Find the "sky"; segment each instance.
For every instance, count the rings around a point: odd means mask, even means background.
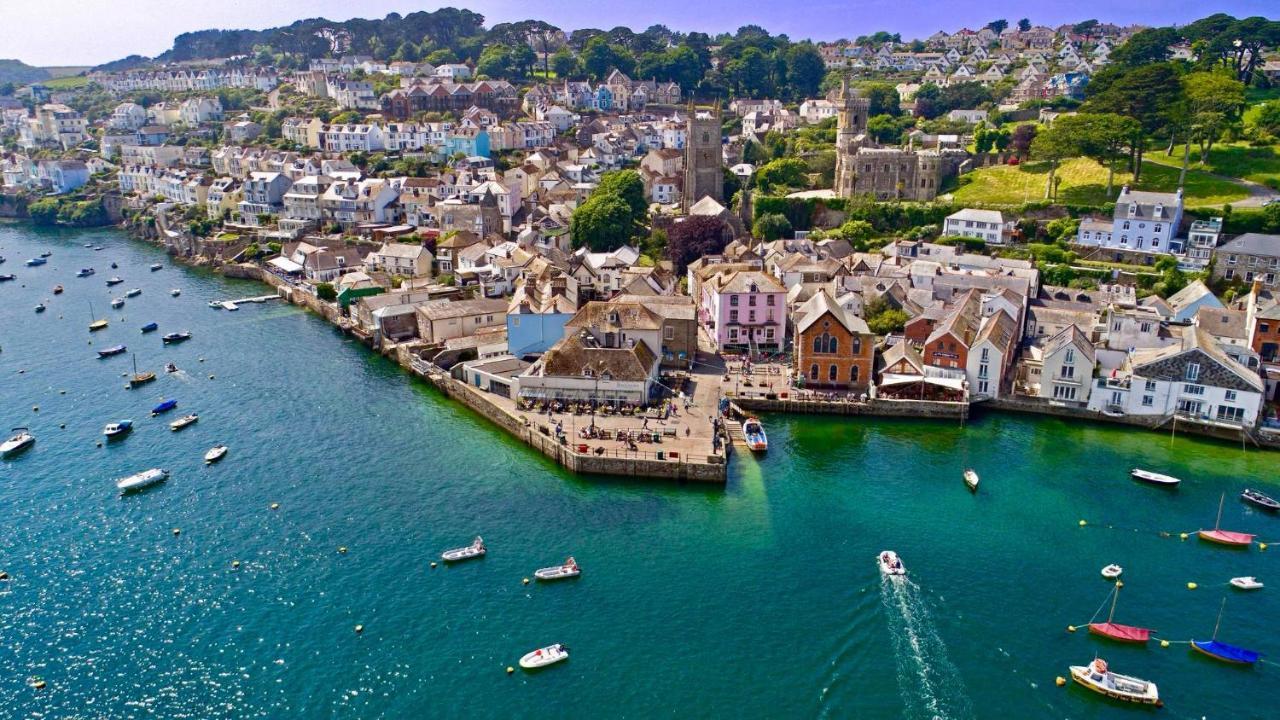
[[[759,24],[773,33],[786,33],[793,39],[835,40],[886,30],[900,33],[905,38],[925,37],[940,29],[977,28],[994,19],[1028,17],[1037,24],[1055,25],[1092,18],[1122,24],[1164,25],[1191,21],[1218,11],[1241,17],[1256,15],[1280,17],[1277,0],[1220,0],[1213,2],[1178,0],[1082,0],[1037,3],[1026,0],[988,0],[979,3],[950,0],[809,0],[805,2],[757,2],[738,0],[541,0],[492,0],[441,2],[392,0],[143,0],[0,0],[0,58],[15,58],[36,66],[94,65],[133,54],[154,56],[170,48],[174,35],[201,29],[262,29],[316,16],[342,21],[353,16],[377,19],[391,12],[405,13],[447,6],[464,7],[486,16],[486,24],[540,18],[566,30],[585,27],[612,28],[623,24],[639,31],[657,22],[679,31],[730,32],[745,24]]]

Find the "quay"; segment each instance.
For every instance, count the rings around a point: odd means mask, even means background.
[[[219,304],[230,303],[234,305],[238,305],[250,303],[263,303],[267,301],[285,299],[280,293],[228,300],[221,300],[213,301]]]

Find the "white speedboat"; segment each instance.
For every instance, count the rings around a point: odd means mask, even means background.
[[[1159,698],[1158,689],[1155,683],[1109,671],[1107,663],[1099,657],[1086,666],[1069,666],[1070,674],[1076,683],[1093,691],[1114,699],[1142,704],[1161,706],[1162,702]]]
[[[1101,576],[1107,579],[1115,579],[1121,576],[1123,572],[1123,568],[1117,564],[1110,564],[1101,569]]]
[[[222,309],[222,305],[219,301],[213,300],[215,301],[209,301],[207,305],[213,309]]]
[[[16,427],[11,429],[16,433],[0,444],[0,457],[6,457],[15,454],[32,445],[35,441],[35,436],[30,433],[26,427]]]
[[[220,460],[225,456],[229,448],[224,444],[218,444],[205,453],[204,458],[205,464],[211,464]]]
[[[560,662],[569,658],[568,648],[562,644],[555,644],[547,647],[537,649],[521,657],[519,663],[522,668],[529,669],[536,669]]]
[[[1176,486],[1181,482],[1179,478],[1137,468],[1131,469],[1131,476],[1135,479],[1152,484],[1168,487],[1172,487]]]
[[[125,299],[116,297],[111,300],[110,306],[117,309],[121,307],[125,304]]]
[[[972,469],[966,469],[963,474],[964,483],[972,491],[976,491],[979,485],[980,479],[977,473]]]
[[[123,493],[139,490],[167,480],[169,476],[169,470],[157,468],[152,468],[121,479],[116,482],[117,488]]]
[[[444,562],[455,562],[474,558],[482,556],[486,554],[487,550],[481,537],[477,536],[471,545],[464,547],[448,550],[442,553],[441,557]]]
[[[180,418],[170,423],[170,427],[171,431],[178,431],[188,426],[197,422],[199,418],[197,413],[191,413]]]
[[[155,263],[150,266],[150,269],[152,272],[161,270],[164,266],[160,263]]]
[[[1245,590],[1255,590],[1264,588],[1264,584],[1252,576],[1233,577],[1229,582],[1230,585],[1238,589]]]
[[[107,424],[104,428],[103,435],[109,439],[121,437],[131,432],[133,428],[133,424],[131,420],[121,420],[123,421],[114,422]]]
[[[171,296],[176,297],[180,296],[181,292],[181,289],[177,288],[172,288],[170,291]]]
[[[905,575],[905,568],[895,551],[888,550],[884,550],[877,557],[877,563],[882,574],[888,576],[901,575]]]
[[[547,581],[576,577],[580,575],[580,568],[573,557],[569,557],[564,564],[557,566],[542,568],[535,571],[534,575],[535,579]]]
[[[744,421],[742,427],[743,434],[747,445],[752,451],[759,452],[765,452],[768,448],[768,443],[767,436],[762,424],[758,418],[752,417]]]
[[[126,297],[130,298],[139,296],[143,291],[139,288],[129,289],[126,293]]]

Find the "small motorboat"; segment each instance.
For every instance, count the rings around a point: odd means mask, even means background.
[[[0,276],[0,282],[5,282],[12,281],[16,280],[17,276],[13,274],[4,274]]]
[[[1122,701],[1157,706],[1163,706],[1155,683],[1129,676],[1118,674],[1110,671],[1105,660],[1096,657],[1088,666],[1068,666],[1073,680],[1083,687],[1108,697]]]
[[[569,658],[568,648],[562,644],[556,644],[535,650],[523,656],[519,661],[520,666],[525,669],[536,669],[560,662]]]
[[[92,248],[94,244],[90,243],[85,243],[83,246],[83,247],[88,248]]]
[[[7,457],[17,453],[31,446],[35,441],[35,436],[30,433],[28,428],[24,427],[16,427],[11,430],[15,433],[2,443],[0,443],[0,457]]]
[[[905,568],[895,551],[885,550],[880,553],[877,557],[877,563],[882,574],[886,576],[898,576],[905,575]]]
[[[113,261],[110,266],[112,269],[116,269],[118,268],[118,264],[117,263]]]
[[[539,580],[548,581],[576,577],[580,575],[580,569],[573,557],[569,557],[562,565],[538,569],[534,572],[534,577]]]
[[[96,351],[100,358],[104,358],[120,354],[127,351],[127,347],[124,345],[118,345]]]
[[[1201,540],[1231,547],[1247,547],[1251,545],[1255,536],[1253,534],[1224,530],[1220,530],[1220,524],[1225,494],[1224,492],[1220,498],[1220,504],[1214,528],[1210,530],[1200,530],[1196,533]]]
[[[471,545],[464,547],[448,550],[442,553],[441,557],[444,562],[453,562],[465,560],[483,556],[486,554],[487,550],[481,537],[477,536]]]
[[[178,368],[175,363],[169,362],[164,367],[166,373],[174,373],[178,372]]]
[[[222,309],[222,305],[220,301],[213,300],[215,301],[211,301],[206,305],[213,309]]]
[[[151,414],[153,417],[172,410],[177,407],[177,403],[176,399],[167,399],[162,401],[152,409]]]
[[[173,288],[169,291],[172,297],[176,297],[180,296],[181,292],[181,289],[177,288]]]
[[[977,473],[972,469],[966,469],[963,474],[964,483],[970,490],[976,492],[979,485],[980,479]]]
[[[109,287],[117,285],[123,283],[123,279],[122,279],[117,276],[114,276],[106,281],[106,285]]]
[[[45,312],[47,308],[43,303],[38,303],[34,309],[36,313],[41,313]]]
[[[150,270],[153,272],[161,270],[164,266],[160,263],[154,263],[150,266]]]
[[[57,295],[63,293],[64,289],[62,285],[56,285],[52,290],[53,294]]]
[[[1241,499],[1246,502],[1267,511],[1274,512],[1280,509],[1280,502],[1258,491],[1250,489],[1246,489],[1242,492]]]
[[[1101,569],[1101,576],[1107,579],[1115,579],[1120,577],[1123,572],[1123,568],[1117,564],[1110,564]]]
[[[169,476],[169,470],[153,468],[116,480],[116,486],[123,494],[139,490],[167,480]]]
[[[1179,478],[1138,468],[1131,469],[1131,477],[1138,480],[1159,486],[1170,487],[1175,487],[1181,482]]]
[[[136,297],[140,295],[143,291],[139,288],[134,288],[127,290],[125,296],[128,298]]]
[[[206,452],[204,456],[204,460],[207,465],[212,464],[222,459],[227,453],[229,449],[225,444],[218,444]]]
[[[1255,590],[1262,589],[1265,585],[1253,576],[1243,576],[1233,578],[1228,582],[1231,586],[1241,590]]]
[[[238,306],[234,302],[230,301],[222,301],[220,304],[223,309],[230,311],[238,311]]]
[[[187,331],[181,331],[167,334],[162,337],[163,344],[171,344],[183,342],[191,338],[191,333]]]
[[[42,257],[30,258],[26,263],[27,267],[34,267],[46,264],[48,262],[46,258]]]
[[[752,417],[746,420],[742,425],[742,429],[746,443],[749,449],[756,452],[765,452],[768,448],[767,436],[762,424],[758,418]]]
[[[78,271],[76,276],[81,278],[88,277],[96,273],[93,268],[89,267],[90,268],[83,268]]]
[[[124,420],[116,422],[110,423],[105,426],[102,434],[109,439],[113,439],[121,437],[131,432],[133,428],[133,424],[131,420]]]
[[[118,298],[113,298],[110,304],[111,307],[116,309],[121,308],[125,304],[125,300],[122,298],[116,297]]]
[[[169,426],[171,430],[176,432],[197,422],[199,418],[197,413],[191,413],[171,422]]]
[[[141,327],[141,332],[145,334],[146,333],[155,332],[158,328],[158,323],[154,322],[151,322]]]
[[[105,247],[96,245],[92,247],[94,251],[102,251]]]
[[[42,258],[46,258],[51,257],[52,253],[51,251],[47,251],[40,253],[39,257]]]

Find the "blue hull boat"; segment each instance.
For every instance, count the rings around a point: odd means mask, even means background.
[[[128,348],[124,345],[118,345],[97,351],[100,358],[104,358],[124,353]]]
[[[143,333],[147,333],[155,331],[158,329],[158,323],[152,322],[142,326],[141,331]]]
[[[33,267],[43,265],[47,263],[47,259],[43,257],[34,258],[30,259],[25,263],[29,267]]]
[[[153,416],[172,410],[177,407],[177,401],[174,399],[168,399],[155,406],[151,412]]]
[[[1208,656],[1221,661],[1235,664],[1250,665],[1255,664],[1259,658],[1259,653],[1215,640],[1203,641],[1191,640],[1190,643],[1193,649]]]

